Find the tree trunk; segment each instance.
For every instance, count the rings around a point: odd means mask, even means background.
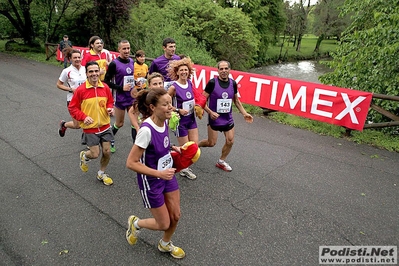
[[[302,38],[302,34],[299,34],[298,37],[296,49],[297,53],[298,52],[300,51],[300,47]]]
[[[33,25],[33,23],[30,12],[30,1],[25,1],[19,0],[20,6],[22,10],[22,13],[24,20],[23,34],[22,36],[24,40],[25,44],[33,44],[33,41],[35,37]]]
[[[319,53],[319,49],[322,41],[323,41],[325,36],[323,35],[325,34],[321,34],[318,38],[314,51],[314,52]]]
[[[33,23],[30,12],[30,7],[31,1],[22,0],[18,0],[19,6],[18,8],[13,1],[9,0],[8,2],[9,6],[5,7],[1,6],[0,13],[8,19],[24,40],[25,44],[33,44],[34,39],[35,35],[34,32]],[[22,14],[19,13],[19,10],[21,10]]]
[[[280,48],[279,59],[280,61],[282,58],[282,51],[285,41],[286,37],[286,33],[284,32],[283,40]]]

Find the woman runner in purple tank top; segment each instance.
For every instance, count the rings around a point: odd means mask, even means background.
[[[156,88],[148,90],[143,90],[138,94],[136,103],[138,109],[145,119],[142,124],[138,132],[135,143],[128,157],[126,165],[130,169],[137,172],[137,179],[144,205],[149,208],[154,218],[140,219],[136,216],[132,215],[128,218],[128,229],[126,233],[126,239],[130,245],[136,244],[138,234],[141,228],[146,228],[152,230],[164,231],[163,236],[158,244],[159,251],[169,253],[175,258],[182,258],[186,255],[182,249],[172,244],[171,239],[176,229],[180,216],[180,192],[175,173],[176,169],[172,167],[173,161],[170,152],[170,141],[168,133],[167,119],[170,119],[173,109],[171,97],[163,88]]]
[[[194,72],[192,60],[188,57],[183,58],[183,59],[170,62],[168,71],[170,78],[174,81],[167,91],[173,98],[174,111],[180,115],[180,120],[179,125],[175,133],[180,147],[189,141],[193,141],[198,144],[198,129],[195,116],[194,108],[195,104],[193,88],[190,78]],[[189,167],[180,171],[180,175],[192,180],[196,179],[196,176]]]

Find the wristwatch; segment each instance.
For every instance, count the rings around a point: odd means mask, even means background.
[[[177,108],[175,110],[178,114],[180,109],[178,108]]]
[[[73,93],[73,90],[71,89],[69,89],[69,93]]]

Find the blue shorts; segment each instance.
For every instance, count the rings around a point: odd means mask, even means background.
[[[165,202],[164,193],[172,192],[178,190],[179,188],[177,180],[175,176],[170,180],[166,180],[158,178],[150,177],[145,175],[139,174],[137,176],[138,183],[145,208],[157,208],[162,206]]]

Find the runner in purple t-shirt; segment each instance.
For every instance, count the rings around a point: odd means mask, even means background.
[[[163,46],[164,54],[153,60],[153,61],[149,69],[149,74],[154,73],[152,72],[157,72],[163,75],[164,79],[164,86],[166,90],[168,89],[171,84],[172,79],[168,76],[168,70],[169,64],[171,60],[178,60],[181,58],[175,54],[176,48],[176,44],[174,39],[170,38],[165,38],[163,41]]]
[[[125,116],[125,112],[128,114],[131,125],[131,135],[134,143],[137,131],[139,128],[137,117],[134,116],[132,112],[130,112],[134,100],[131,93],[135,85],[134,76],[134,62],[130,57],[130,43],[126,40],[121,40],[118,44],[118,50],[120,55],[109,64],[104,80],[109,86],[109,87],[115,91],[115,122],[112,127],[113,134],[115,135],[124,124]],[[116,150],[115,144],[114,140],[111,144],[111,151],[113,154]]]
[[[169,87],[168,92],[173,98],[174,111],[178,112],[180,116],[179,125],[175,133],[180,147],[189,141],[193,141],[198,144],[198,129],[195,116],[194,108],[195,104],[193,88],[190,78],[194,71],[192,61],[188,56],[183,59],[174,61],[170,63],[169,72],[169,76],[176,81]],[[196,176],[189,167],[180,171],[180,175],[188,178],[192,180],[196,179]]]
[[[158,245],[159,251],[169,253],[175,258],[182,258],[186,255],[182,249],[172,244],[171,239],[176,229],[180,216],[180,192],[173,166],[173,161],[170,151],[170,142],[166,120],[170,119],[173,111],[172,100],[169,94],[162,88],[154,88],[150,90],[143,90],[138,93],[136,106],[145,119],[142,124],[138,132],[136,140],[131,150],[126,163],[127,167],[137,173],[137,179],[143,201],[145,207],[150,209],[154,218],[140,219],[132,214],[128,219],[128,229],[126,233],[126,239],[130,245],[136,244],[138,234],[141,228],[146,228],[152,230],[164,231],[163,236]],[[178,148],[172,147],[177,150]]]
[[[234,122],[232,114],[232,104],[233,102],[248,123],[253,123],[253,117],[246,112],[239,99],[237,93],[237,84],[233,79],[229,78],[231,68],[229,61],[220,61],[217,65],[219,77],[212,79],[207,83],[203,95],[208,99],[208,103],[204,109],[208,114],[208,139],[201,140],[199,143],[199,147],[212,147],[216,144],[218,136],[218,131],[224,132],[225,138],[225,143],[222,149],[222,154],[215,166],[229,172],[232,171],[231,166],[225,161],[232,148],[234,141]]]

